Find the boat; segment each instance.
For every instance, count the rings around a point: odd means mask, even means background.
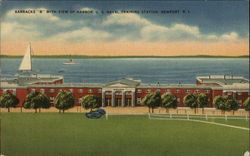
[[[74,59],[70,58],[69,62],[62,63],[65,65],[72,65],[77,64],[79,63],[73,62],[73,60]],[[70,55],[70,57],[71,57],[71,56]]]
[[[63,76],[44,74],[38,74],[33,70],[32,69],[32,52],[31,43],[29,43],[28,47],[25,53],[20,65],[18,69],[19,73],[15,74],[15,78],[4,79],[3,81],[1,78],[1,83],[4,82],[10,84],[16,84],[22,86],[24,86],[34,84],[54,84],[63,83]]]

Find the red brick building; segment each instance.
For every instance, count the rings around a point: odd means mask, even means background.
[[[240,106],[248,98],[249,94],[249,80],[242,77],[222,76],[211,76],[197,77],[196,84],[145,84],[140,82],[142,81],[129,78],[125,78],[115,81],[110,82],[106,84],[82,83],[64,83],[63,77],[59,76],[41,75],[30,75],[28,76],[20,76],[14,79],[9,79],[1,80],[1,84],[0,95],[2,95],[4,91],[9,91],[16,95],[20,101],[18,106],[22,106],[27,95],[32,91],[38,91],[43,93],[47,95],[50,99],[52,104],[53,104],[54,99],[60,90],[66,90],[72,92],[75,98],[75,105],[78,106],[80,105],[82,97],[89,94],[93,94],[98,96],[102,98],[102,106],[116,106],[120,107],[133,106],[131,107],[144,105],[141,102],[144,97],[148,94],[153,92],[158,91],[162,94],[169,92],[177,97],[178,105],[180,107],[184,107],[183,98],[188,94],[198,94],[202,93],[207,95],[209,98],[209,103],[208,107],[213,107],[212,101],[216,96],[220,95],[224,95],[232,97],[238,100]]]

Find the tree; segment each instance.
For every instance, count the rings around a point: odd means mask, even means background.
[[[235,100],[237,99],[230,98],[226,96],[218,96],[216,97],[215,97],[213,102],[216,108],[221,110],[222,112],[220,113],[224,114],[226,110],[227,111],[231,111],[232,109],[234,115],[234,111],[237,110],[238,110],[239,106],[239,103]]]
[[[193,94],[189,94],[185,96],[184,99],[184,104],[192,109],[194,109],[195,115],[196,113],[196,109],[198,106],[197,100],[197,96]]]
[[[65,91],[63,90],[59,92],[56,97],[54,103],[56,108],[59,109],[59,114],[61,111],[62,110],[64,114],[65,109],[66,110],[73,107],[74,105],[74,97],[72,93],[67,91]]]
[[[154,112],[154,108],[155,108],[161,105],[161,97],[160,92],[157,92],[149,94],[143,98],[142,103],[148,107],[149,108],[149,112],[150,114],[150,110],[151,108],[153,114]]]
[[[37,113],[37,109],[39,109],[39,113],[41,108],[50,108],[51,104],[49,99],[46,95],[39,92],[35,92],[37,91],[33,92],[30,92],[27,96],[24,104],[24,108],[29,109],[35,109],[35,113]]]
[[[226,105],[230,108],[228,109],[233,111],[233,115],[234,115],[234,111],[239,109],[239,104],[236,99],[230,98],[228,98],[226,102]]]
[[[226,112],[224,111],[229,111],[230,109],[230,107],[227,102],[228,98],[229,97],[223,96],[216,96],[214,99],[213,104],[214,102],[214,105],[216,108],[221,110],[221,114],[223,114]]]
[[[202,108],[202,114],[204,114],[204,106],[205,108],[208,104],[208,96],[204,94],[199,94],[197,97],[197,104],[199,108]]]
[[[93,111],[91,110],[97,108],[101,107],[101,101],[100,97],[99,97],[95,95],[87,95],[82,98],[83,99],[82,103],[82,107],[86,109],[90,109],[90,111]]]
[[[177,107],[177,100],[176,96],[173,95],[169,93],[167,93],[161,96],[161,98],[162,106],[166,108],[166,112],[169,113],[169,108],[173,108],[176,109]]]
[[[248,111],[250,117],[250,98],[248,97],[244,102],[243,104],[245,108],[246,111]]]
[[[1,100],[0,104],[1,108],[7,108],[8,110],[8,112],[10,112],[10,108],[13,107],[15,107],[19,102],[19,100],[16,96],[9,92],[4,92],[2,98],[1,96]]]

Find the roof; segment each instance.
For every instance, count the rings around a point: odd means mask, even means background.
[[[63,79],[63,77],[61,76],[48,75],[42,74],[33,74],[31,75],[17,75],[17,77],[16,78],[8,79],[1,79],[1,83],[6,82],[10,84],[17,84],[21,86],[30,85],[28,84],[43,82],[52,82],[54,81]]]
[[[139,85],[141,81],[140,80],[136,80],[131,78],[124,78],[114,81],[112,81],[104,85],[104,87],[120,87],[118,86],[123,87],[135,87]]]
[[[226,91],[245,91],[249,92],[249,83],[235,83],[231,85],[227,85],[223,86],[223,90]]]
[[[52,84],[46,85],[48,84],[44,85],[28,85],[29,88],[100,88],[104,85],[100,83],[64,83],[62,84]]]
[[[216,87],[215,86],[205,85],[188,84],[187,84],[142,84],[136,87],[139,88],[188,88],[192,89],[190,88],[205,89],[210,89]],[[218,88],[218,87],[217,85],[216,88]]]
[[[230,76],[222,75],[211,75],[209,76],[201,76],[197,77],[197,80],[201,82],[202,83],[215,83],[221,85],[230,85],[234,83],[249,83],[249,80],[243,77]]]

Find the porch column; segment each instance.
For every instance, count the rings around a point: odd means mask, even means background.
[[[232,95],[233,93],[233,98],[236,98],[236,91],[233,91]]]
[[[116,92],[112,91],[112,107],[115,107],[115,93]]]
[[[102,91],[102,107],[105,107],[105,91]]]
[[[132,100],[131,98],[132,102],[132,107],[135,107],[135,93],[136,92],[132,91]]]
[[[125,91],[122,91],[122,107],[126,106],[125,105]]]

